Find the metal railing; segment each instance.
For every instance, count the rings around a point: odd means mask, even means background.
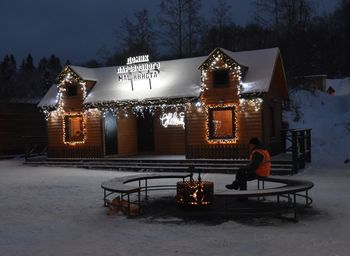
[[[25,146],[25,158],[26,160],[33,156],[34,155],[42,155],[47,153],[47,137],[43,136],[21,136],[22,140]]]
[[[285,153],[292,153],[293,168],[293,172],[296,173],[300,169],[305,168],[306,163],[311,163],[311,157],[312,153],[311,148],[311,129],[290,129],[286,130],[283,130],[281,135],[282,139],[282,151]]]

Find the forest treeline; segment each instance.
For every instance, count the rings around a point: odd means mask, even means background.
[[[127,57],[145,54],[150,54],[152,60],[160,60],[208,55],[216,47],[221,47],[233,51],[240,51],[274,47],[280,48],[284,62],[287,79],[299,76],[319,74],[325,74],[331,77],[350,76],[350,0],[339,0],[335,11],[318,15],[315,11],[319,0],[251,0],[254,12],[251,22],[243,26],[234,23],[233,10],[240,6],[233,6],[229,0],[220,0],[211,2],[211,16],[204,16],[202,12],[202,0],[158,0],[158,11],[152,14],[148,9],[137,10],[133,15],[123,17],[120,22],[120,27],[116,28],[116,47],[114,52],[104,51],[102,61],[87,57],[88,61],[76,64],[88,67],[95,67],[117,65],[124,65]],[[19,100],[36,101],[41,98],[54,82],[57,75],[62,69],[61,59],[57,56],[53,55],[47,58],[42,58],[36,66],[30,53],[19,65],[12,54],[7,54],[0,63],[0,100],[5,101],[10,100],[14,101]]]

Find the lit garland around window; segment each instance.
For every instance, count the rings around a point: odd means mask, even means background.
[[[243,74],[247,69],[248,68],[239,64],[221,50],[218,48],[213,51],[208,58],[199,68],[201,71],[201,91],[203,92],[209,88],[207,87],[208,81],[208,70],[212,71],[213,70],[222,68],[229,69],[231,72],[232,77],[236,79],[238,82],[238,96],[242,91],[242,78]]]
[[[87,95],[86,82],[82,79],[74,72],[73,72],[69,66],[66,66],[62,72],[58,75],[58,88],[60,93],[61,91],[60,97],[62,97],[63,93],[65,90],[66,84],[79,84],[81,88],[83,96],[83,100],[85,99]]]
[[[63,140],[64,144],[73,146],[83,144],[86,142],[86,121],[86,117],[85,113],[67,112],[64,114],[60,116],[62,116],[63,130]],[[66,117],[70,118],[73,117],[82,117],[82,134],[82,140],[72,141],[67,140],[67,132],[66,121]]]
[[[82,100],[84,100],[87,95],[86,82],[79,77],[75,72],[73,72],[69,66],[66,66],[63,71],[59,74],[57,79],[58,83],[57,84],[58,92],[56,96],[56,104],[55,108],[50,107],[42,108],[44,114],[47,121],[51,118],[56,118],[61,117],[63,123],[62,127],[63,131],[63,143],[67,145],[72,145],[72,146],[80,144],[84,144],[86,141],[86,119],[87,117],[99,115],[99,113],[94,109],[90,111],[80,112],[66,112],[64,109],[64,97],[66,90],[67,84],[76,84],[80,85],[80,88],[82,92]],[[83,117],[82,118],[83,131],[82,140],[75,141],[71,141],[67,140],[66,128],[66,117],[77,117],[79,116]]]
[[[53,109],[53,107],[42,107],[42,112],[44,113],[46,121],[48,121],[51,115],[55,116],[59,115],[63,115],[65,114],[64,107],[64,103],[63,99],[66,91],[66,85],[69,84],[76,84],[80,85],[80,88],[82,92],[83,100],[86,98],[87,94],[86,82],[79,77],[75,72],[73,72],[69,66],[66,66],[62,72],[58,75],[57,80],[57,86],[58,92],[56,96],[56,105]]]
[[[239,137],[239,118],[237,114],[238,112],[237,108],[240,106],[237,104],[210,104],[205,106],[206,116],[206,139],[209,144],[232,144],[236,143]],[[219,110],[224,108],[233,108],[234,112],[234,124],[235,128],[234,131],[233,138],[227,139],[211,139],[210,136],[210,121],[209,110],[212,109]]]

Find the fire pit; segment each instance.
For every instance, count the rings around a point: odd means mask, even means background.
[[[177,182],[177,203],[182,206],[204,206],[212,204],[213,200],[214,192],[214,186],[213,182],[206,181],[202,181],[199,173],[198,181],[193,180],[192,175],[190,181],[185,181]]]

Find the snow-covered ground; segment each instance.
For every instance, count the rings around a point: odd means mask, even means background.
[[[288,222],[273,218],[266,222],[260,222],[253,219],[244,223],[233,220],[216,224],[161,218],[129,218],[122,216],[106,216],[106,210],[102,205],[102,191],[100,187],[101,181],[121,175],[127,175],[131,173],[70,168],[46,167],[30,167],[22,165],[22,160],[5,160],[0,162],[0,255],[154,255],[272,255],[316,255],[320,256],[339,255],[349,255],[350,245],[349,231],[350,227],[350,212],[349,195],[350,171],[342,169],[329,169],[321,171],[316,168],[310,167],[298,177],[314,181],[315,185],[311,192],[314,202],[310,215],[302,216],[298,223]],[[216,187],[223,187],[232,177],[224,174],[207,175],[206,179],[214,181]]]
[[[101,182],[117,176],[131,175],[127,172],[121,172],[51,167],[31,167],[23,165],[23,159],[6,160],[0,161],[0,255],[103,255],[226,255],[253,256],[251,255],[285,256],[294,255],[341,256],[350,255],[350,164],[343,163],[350,155],[350,133],[349,129],[350,117],[350,95],[332,96],[319,92],[313,93],[301,90],[292,94],[294,105],[298,110],[298,122],[295,122],[296,112],[285,112],[285,119],[289,121],[291,128],[312,128],[313,163],[296,177],[313,181],[315,186],[310,193],[314,201],[312,208],[302,215],[298,224],[274,218],[261,220],[253,218],[243,222],[235,219],[218,223],[185,220],[172,217],[148,217],[128,218],[124,216],[106,216],[106,210],[102,205],[102,195]],[[224,174],[211,174],[204,177],[214,182],[216,188],[222,188],[234,177]]]
[[[346,95],[350,93],[350,77],[346,77],[348,78],[336,79],[326,79],[326,90],[331,86],[334,90],[335,88],[335,95],[339,96],[344,95]]]
[[[343,162],[350,158],[350,91],[346,94],[339,96],[332,96],[324,92],[318,91],[312,92],[305,90],[295,90],[290,93],[292,101],[292,111],[284,112],[284,118],[289,124],[289,128],[312,128],[312,158],[313,166],[346,168],[350,169],[350,159],[348,165]]]

